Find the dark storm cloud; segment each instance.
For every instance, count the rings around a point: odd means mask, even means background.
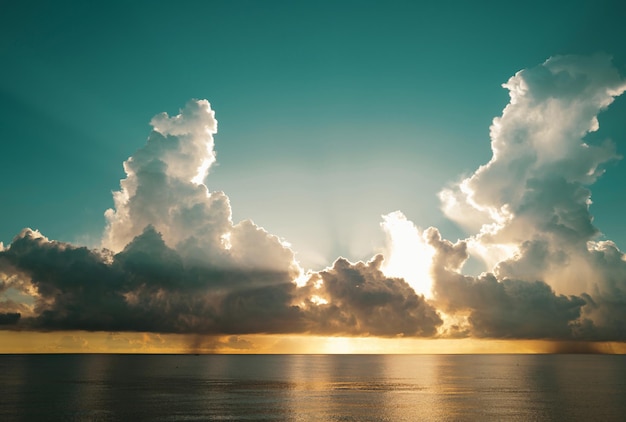
[[[396,335],[411,336],[434,336],[441,321],[435,309],[420,296],[402,279],[386,277],[380,270],[383,259],[382,255],[378,255],[368,263],[360,262],[353,264],[342,258],[338,259],[331,268],[315,274],[307,283],[309,297],[316,295],[328,303],[308,306],[322,332],[330,334],[339,332],[354,335],[392,336]]]
[[[268,333],[290,333],[432,336],[441,322],[435,310],[411,289],[403,280],[385,277],[380,271],[381,256],[369,263],[352,264],[342,259],[338,260],[333,267],[314,276],[315,280],[322,279],[324,287],[318,291],[311,280],[308,286],[300,288],[293,283],[287,267],[284,272],[252,269],[226,269],[194,262],[186,264],[176,251],[168,247],[153,227],[149,226],[120,253],[100,252],[49,240],[35,232],[25,230],[0,256],[6,267],[30,281],[29,286],[37,292],[33,315],[22,320],[19,327],[41,330],[136,331],[159,332],[223,334]],[[313,293],[327,298],[329,303],[316,306],[307,295]]]
[[[165,245],[161,237],[152,227],[148,227],[143,234],[134,239],[123,251],[115,255],[48,240],[32,231],[25,231],[7,249],[0,253],[0,258],[28,279],[37,293],[33,317],[24,319],[23,323],[37,329],[63,329],[67,330],[193,332],[254,331],[248,324],[253,324],[259,332],[265,330],[258,322],[275,314],[280,315],[285,304],[281,300],[286,294],[262,295],[264,291],[280,291],[289,279],[288,273],[280,273],[231,271],[208,267],[184,266],[179,255]],[[239,303],[240,318],[236,321],[242,326],[235,326],[223,316],[233,314],[234,303]],[[247,290],[259,291],[259,296],[240,304],[250,294]],[[268,324],[268,332],[285,331],[280,326]],[[293,319],[285,319],[287,326]]]
[[[22,314],[18,313],[4,313],[0,312],[0,325],[10,325],[17,324]]]

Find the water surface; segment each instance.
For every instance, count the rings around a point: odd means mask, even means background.
[[[553,421],[626,420],[626,356],[602,355],[200,355],[1,355],[0,360],[0,421],[32,421],[55,420],[78,421],[284,420],[289,421],[455,421],[474,420]]]

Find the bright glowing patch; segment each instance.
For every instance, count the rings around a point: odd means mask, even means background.
[[[351,339],[344,337],[327,337],[325,347],[325,353],[332,354],[349,354],[354,353],[355,349]]]
[[[383,216],[383,221],[381,225],[387,235],[388,242],[385,260],[381,269],[387,277],[402,277],[417,293],[428,297],[432,297],[432,279],[430,273],[434,251],[425,241],[419,229],[400,212],[400,210]]]
[[[224,234],[220,237],[222,245],[223,246],[225,250],[229,250],[232,248],[231,237],[231,232],[229,232]]]
[[[490,244],[482,242],[480,238],[468,238],[467,242],[469,253],[483,261],[486,267],[487,271],[492,271],[498,263],[511,258],[519,253],[519,248],[513,244]]]
[[[314,294],[311,298],[311,302],[317,305],[324,305],[329,303],[327,300],[319,296],[315,295]]]
[[[302,270],[300,267],[296,267],[299,268],[299,275],[295,277],[293,281],[298,287],[302,287],[306,285],[314,274],[314,272],[310,270],[306,271]],[[314,284],[315,288],[318,289],[320,288],[322,283],[321,279],[318,279]]]
[[[199,166],[197,170],[197,174],[192,178],[191,182],[197,185],[203,184],[209,168],[215,160],[211,157],[212,158],[208,158],[204,159],[200,166]]]

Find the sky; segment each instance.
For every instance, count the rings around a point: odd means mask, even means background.
[[[558,343],[577,350],[622,351],[626,337],[622,322],[626,316],[626,227],[621,210],[626,206],[625,126],[626,49],[621,28],[626,12],[622,1],[568,2],[486,2],[478,6],[457,0],[443,3],[347,1],[287,2],[122,2],[26,1],[7,4],[0,19],[0,192],[3,198],[0,225],[0,351],[105,351],[352,352],[371,350],[412,352],[555,351]]]

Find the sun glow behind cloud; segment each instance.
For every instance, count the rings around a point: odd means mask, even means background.
[[[428,298],[432,297],[432,285],[431,268],[434,252],[433,248],[424,241],[421,231],[399,211],[396,211],[382,216],[383,220],[381,225],[387,236],[387,244],[384,261],[381,269],[386,276],[393,277],[401,277],[414,289],[417,294],[423,295]]]

